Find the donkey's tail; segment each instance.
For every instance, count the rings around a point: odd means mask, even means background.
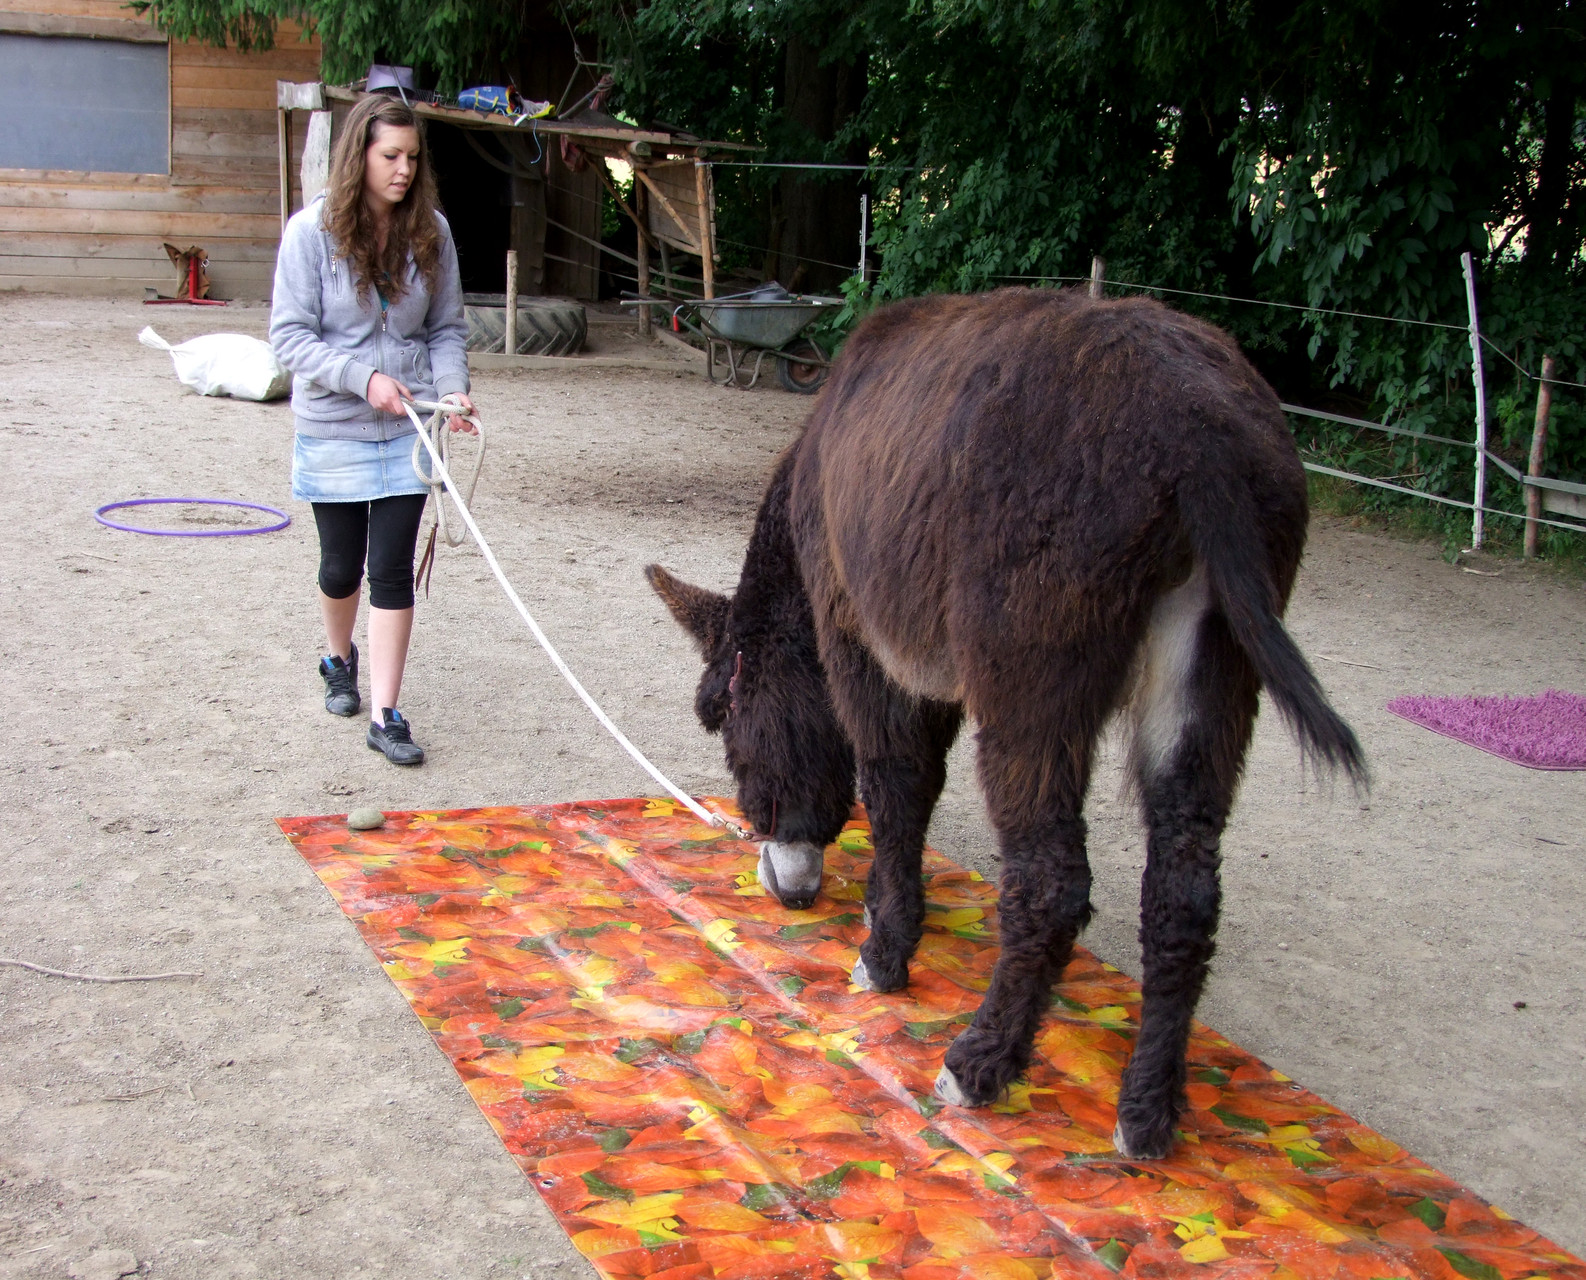
[[[1235,638],[1253,664],[1261,682],[1298,739],[1304,755],[1319,766],[1344,771],[1358,791],[1370,785],[1364,755],[1353,730],[1330,705],[1318,679],[1280,620],[1281,601],[1254,496],[1237,478],[1237,466],[1221,471],[1216,484],[1182,483],[1177,498],[1196,557],[1205,563],[1213,593]]]

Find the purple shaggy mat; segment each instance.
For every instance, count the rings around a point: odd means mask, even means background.
[[[1539,695],[1527,697],[1487,696],[1403,696],[1388,702],[1388,711],[1440,734],[1466,743],[1521,765],[1543,770],[1586,770],[1586,696],[1550,689]]]

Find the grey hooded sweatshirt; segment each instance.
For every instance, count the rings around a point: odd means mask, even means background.
[[[373,288],[361,305],[349,261],[336,257],[334,244],[320,222],[325,203],[322,195],[290,219],[283,233],[276,268],[269,335],[276,356],[294,374],[292,402],[297,433],[315,438],[387,440],[414,433],[409,418],[377,411],[364,398],[371,376],[378,371],[406,385],[417,399],[434,400],[451,393],[466,393],[470,386],[465,347],[467,332],[456,251],[447,221],[437,213],[442,240],[433,294],[410,257],[407,293],[383,311]]]

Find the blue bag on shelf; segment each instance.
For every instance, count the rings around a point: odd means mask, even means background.
[[[461,107],[489,114],[495,113],[506,115],[516,114],[512,103],[513,93],[509,87],[501,86],[481,86],[464,90],[458,97],[458,102]]]

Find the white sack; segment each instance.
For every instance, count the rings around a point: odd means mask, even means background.
[[[200,336],[172,347],[150,327],[144,327],[137,339],[145,346],[169,352],[174,362],[176,375],[183,384],[203,395],[222,395],[257,401],[275,400],[288,395],[291,388],[291,374],[277,359],[267,343],[247,335],[225,333]]]

